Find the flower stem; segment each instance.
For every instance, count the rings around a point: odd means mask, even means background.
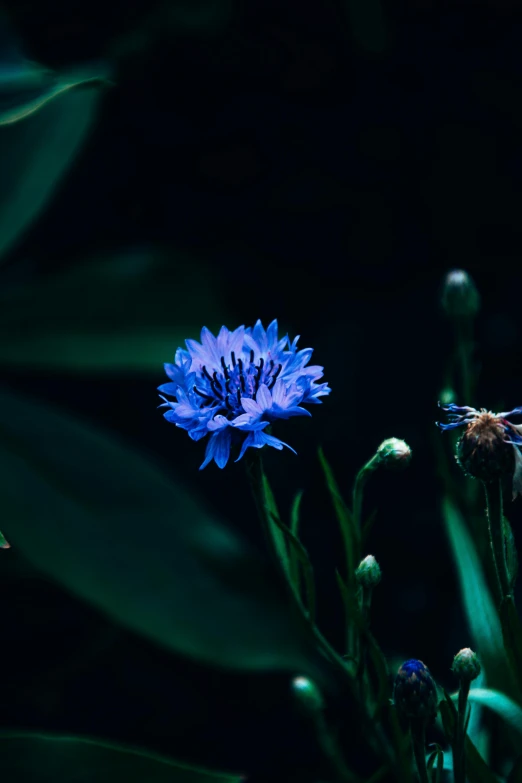
[[[411,735],[414,755],[419,777],[421,783],[429,783],[426,761],[425,740],[425,721],[411,721]]]
[[[456,733],[453,751],[454,783],[465,783],[466,779],[466,770],[465,739],[466,735],[465,728],[465,723],[470,683],[461,680],[458,698],[458,709]]]
[[[375,454],[363,467],[358,473],[354,484],[353,493],[353,520],[356,531],[360,532],[361,528],[361,521],[363,497],[365,485],[369,477],[378,466],[380,459],[379,455]]]
[[[502,492],[500,480],[490,482],[483,482],[486,496],[488,524],[492,557],[494,568],[497,578],[497,585],[500,602],[511,593],[510,584],[506,560],[503,526],[503,515]]]

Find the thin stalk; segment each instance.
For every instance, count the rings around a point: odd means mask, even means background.
[[[455,740],[453,750],[454,783],[465,783],[466,777],[465,735],[466,737],[465,724],[470,683],[461,681],[458,697],[458,710]]]
[[[500,479],[492,482],[483,482],[486,496],[488,525],[489,531],[492,558],[497,580],[500,602],[511,593],[510,583],[506,559],[503,526],[503,514],[502,489]]]
[[[414,756],[420,781],[420,783],[429,783],[426,761],[425,738],[425,725],[424,721],[419,722],[415,721],[415,726],[412,721],[411,729],[411,733]]]
[[[379,455],[375,454],[363,467],[358,473],[354,484],[353,493],[353,517],[355,530],[360,534],[361,526],[362,507],[364,490],[365,485],[369,477],[378,466],[380,459]]]

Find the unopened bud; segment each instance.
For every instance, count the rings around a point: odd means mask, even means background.
[[[459,318],[472,317],[476,315],[480,308],[480,296],[472,278],[465,270],[456,269],[451,271],[446,275],[443,288],[441,304],[447,315],[451,318]]]
[[[478,677],[481,671],[481,666],[477,656],[470,648],[464,648],[455,655],[453,662],[452,670],[457,677],[464,682],[469,683]]]
[[[389,438],[381,443],[377,450],[377,454],[380,463],[389,468],[404,468],[409,464],[412,454],[410,447],[402,440],[395,438]]]
[[[374,588],[381,580],[382,575],[380,567],[378,563],[373,555],[367,555],[360,563],[355,572],[356,580],[358,584],[365,588]]]
[[[395,679],[394,690],[394,702],[397,710],[401,716],[406,718],[427,720],[436,716],[437,704],[437,693],[435,683],[429,670],[421,660],[411,659],[403,663],[399,669]]]
[[[324,709],[324,700],[318,688],[313,681],[306,677],[302,676],[297,676],[292,681],[292,690],[296,698],[305,709],[310,712],[317,712]]]

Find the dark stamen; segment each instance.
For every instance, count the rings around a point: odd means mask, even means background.
[[[212,389],[216,395],[219,399],[222,399],[222,389],[219,381],[217,377],[217,371],[215,371],[213,375],[213,378],[211,378],[211,385]]]
[[[258,391],[260,383],[262,372],[263,372],[264,360],[265,359],[261,358],[257,370],[257,372],[255,380],[255,394]],[[254,398],[255,400],[255,395]]]
[[[274,367],[274,361],[272,358],[269,363],[269,368],[268,373],[269,375],[272,371]]]
[[[221,363],[223,370],[226,381],[227,380],[229,379],[229,374],[228,369],[223,356],[221,358]]]
[[[205,366],[202,366],[201,370],[202,368],[203,373],[207,379],[211,382],[212,382],[212,378],[210,374]]]
[[[277,378],[280,373],[282,368],[282,364],[279,364],[276,371],[272,377],[269,385],[269,389],[272,389],[275,384]]]
[[[236,364],[236,360],[235,353],[233,350],[231,353],[231,358],[233,367],[235,368]]]
[[[213,402],[213,398],[200,390],[195,386],[194,385],[193,390],[206,401],[210,403],[211,402]]]
[[[228,410],[232,411],[233,409],[229,399],[229,395],[227,394],[225,397],[225,404]]]
[[[255,350],[251,349],[250,354],[250,362],[253,363],[254,363],[254,351]]]
[[[243,372],[243,363],[241,359],[238,359],[238,364],[240,375],[240,383],[242,391],[244,392],[246,391],[246,387],[245,380]]]
[[[241,396],[239,388],[237,391],[237,399],[238,405],[241,405]]]

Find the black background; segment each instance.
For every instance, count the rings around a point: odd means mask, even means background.
[[[476,404],[490,408],[521,405],[521,240],[522,14],[517,2],[448,3],[424,0],[381,3],[382,24],[371,14],[353,14],[356,2],[241,2],[195,4],[21,2],[5,3],[32,59],[53,67],[108,57],[114,61],[116,86],[107,92],[96,128],[53,201],[7,259],[6,274],[41,278],[100,252],[160,247],[202,256],[221,282],[223,320],[229,327],[277,317],[304,345],[311,345],[333,391],[310,420],[291,420],[277,433],[299,451],[269,454],[268,468],[282,507],[288,508],[296,490],[304,487],[303,537],[316,562],[321,627],[334,643],[340,639],[339,614],[332,564],[340,558],[334,520],[317,466],[316,447],[322,444],[347,494],[356,471],[386,436],[404,437],[415,454],[407,472],[375,474],[367,493],[368,510],[378,509],[369,547],[383,568],[383,583],[374,600],[374,630],[393,665],[406,657],[421,657],[445,686],[454,687],[449,669],[455,651],[470,644],[439,514],[433,443],[445,359],[452,346],[452,333],[438,306],[443,274],[454,266],[472,272],[483,299],[476,332],[481,376]],[[290,707],[286,675],[245,676],[213,671],[169,655],[119,628],[30,570],[24,578],[10,579],[7,565],[3,601],[3,724],[110,737],[219,767],[286,775],[313,762],[316,750]],[[235,527],[254,540],[261,540],[241,464],[198,472],[203,447],[165,423],[156,408],[156,386],[163,381],[161,366],[155,376],[76,376],[22,369],[5,377],[13,388],[25,389],[114,430],[177,472]],[[521,513],[518,500],[509,511],[516,532]],[[172,303],[184,286],[181,270]]]

